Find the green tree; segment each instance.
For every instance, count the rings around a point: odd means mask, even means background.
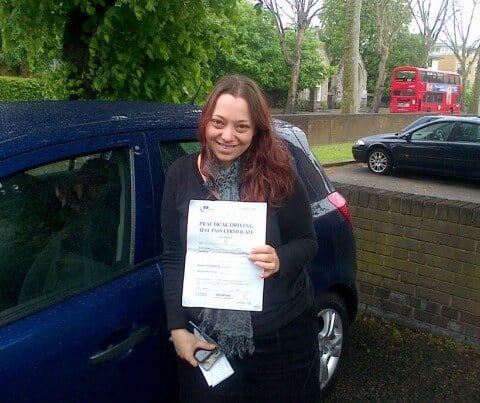
[[[246,0],[238,0],[238,19],[236,24],[225,27],[225,32],[233,46],[227,48],[223,47],[218,49],[215,58],[208,63],[214,78],[220,77],[226,74],[242,74],[248,76],[257,82],[265,91],[282,90],[288,90],[288,82],[289,73],[287,65],[283,59],[272,15],[259,7],[254,7],[252,3]]]
[[[208,61],[214,59],[217,49],[230,46],[225,30],[234,20],[236,13],[236,0],[74,0],[12,0],[0,2],[0,21],[2,28],[3,51],[12,53],[15,48],[25,52],[28,65],[32,71],[55,71],[57,81],[67,82],[67,91],[71,97],[141,99],[181,102],[189,100],[202,83],[210,84],[211,74],[207,67]]]
[[[283,5],[286,9],[283,8],[279,0],[258,0],[264,7],[271,12],[275,20],[280,44],[283,57],[291,72],[290,79],[290,84],[285,111],[289,113],[296,111],[296,100],[297,96],[302,54],[303,43],[305,39],[305,35],[313,20],[319,13],[321,9],[321,0],[294,0],[286,1]],[[293,34],[294,40],[294,44],[293,49],[288,46],[288,36]],[[292,28],[287,27],[284,23],[284,18],[286,14],[292,24]]]
[[[218,49],[216,58],[208,64],[215,78],[227,74],[244,74],[257,81],[266,92],[285,95],[288,91],[290,83],[290,71],[282,55],[274,19],[271,13],[261,7],[255,7],[248,0],[239,0],[237,4],[239,17],[236,24],[225,28],[226,35],[235,46],[227,49]],[[322,45],[315,30],[309,28],[305,33],[301,51],[301,62],[297,90],[314,87],[327,78],[331,73],[332,69],[325,65],[319,53],[319,49]],[[295,45],[295,36],[293,30],[287,30],[285,35],[286,47],[292,52]],[[285,104],[285,100],[275,99],[279,103]]]
[[[377,51],[379,58],[379,62],[377,68],[378,74],[375,89],[371,110],[378,113],[380,107],[386,79],[387,75],[386,67],[391,45],[397,37],[402,28],[407,26],[411,18],[407,0],[375,0],[373,2],[376,25]]]
[[[346,25],[345,21],[346,9],[346,0],[324,0],[323,8],[319,15],[320,25],[320,38],[325,45],[325,48],[332,64],[334,65],[338,65],[342,59],[345,37],[345,31]],[[361,28],[364,26],[361,23]]]
[[[468,114],[475,114],[480,117],[480,57],[478,57],[477,60],[475,77],[472,89],[472,102],[469,103],[468,108]],[[480,44],[477,50],[480,54]]]
[[[335,68],[325,64],[319,51],[324,45],[320,40],[318,34],[318,29],[311,28],[306,31],[302,48],[302,52],[299,78],[298,85],[298,90],[302,90],[308,88],[314,88],[320,83],[331,77],[335,73]],[[294,47],[294,38],[293,35],[289,37],[290,46]]]
[[[324,6],[319,18],[321,23],[320,38],[325,44],[326,50],[333,64],[337,66],[341,59],[344,43],[344,36],[346,27],[345,20],[345,8],[346,0],[324,0]],[[367,87],[369,93],[374,92],[378,76],[378,68],[380,60],[378,50],[378,39],[375,14],[375,1],[363,1],[360,19],[360,27],[359,50],[366,67],[368,76]],[[386,66],[387,78],[394,66],[405,65],[420,66],[420,54],[422,54],[422,39],[419,34],[411,34],[406,26],[402,26],[397,37],[391,44]],[[383,94],[388,94],[388,85],[386,85]]]

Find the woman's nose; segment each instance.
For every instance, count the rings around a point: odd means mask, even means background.
[[[232,125],[227,125],[223,128],[222,133],[222,139],[225,141],[230,141],[234,139],[234,135],[235,129]]]

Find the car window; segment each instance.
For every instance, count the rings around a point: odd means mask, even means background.
[[[97,154],[80,156],[45,165],[0,179],[0,322],[4,322],[6,317],[19,312],[29,311],[28,306],[36,309],[61,300],[104,281],[130,265],[130,218],[130,172],[127,150],[121,150]]]
[[[436,122],[429,125],[420,128],[412,132],[411,140],[432,141],[445,141],[454,126],[454,122]]]
[[[191,154],[195,153],[200,151],[200,143],[197,141],[185,141],[181,142],[164,142],[160,143],[160,152],[162,159],[162,166],[164,173],[166,173],[174,161],[178,158],[184,155]]]
[[[466,122],[459,122],[449,135],[447,140],[451,142],[480,142],[480,125],[472,123]]]

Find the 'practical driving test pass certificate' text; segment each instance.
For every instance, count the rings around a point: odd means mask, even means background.
[[[264,245],[266,241],[266,219],[267,207],[266,203],[246,202],[191,200],[189,206],[187,236],[187,248],[183,288],[182,305],[186,307],[199,307],[238,310],[261,311],[263,304],[263,287],[264,281],[260,276],[261,270],[248,259],[251,248],[255,246]]]

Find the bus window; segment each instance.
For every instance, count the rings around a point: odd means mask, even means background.
[[[401,70],[396,72],[395,79],[397,81],[410,82],[415,81],[415,72],[413,71],[403,71]]]
[[[442,103],[442,94],[440,93],[427,92],[424,94],[423,101],[423,102],[432,103]]]
[[[415,91],[410,89],[407,89],[403,90],[395,90],[393,91],[393,95],[400,96],[415,96]]]

